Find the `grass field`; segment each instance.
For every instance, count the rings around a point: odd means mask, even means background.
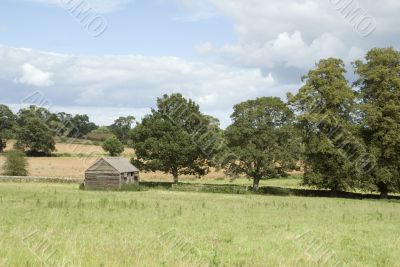
[[[321,198],[279,197],[248,195],[233,195],[198,193],[183,193],[163,191],[128,192],[93,192],[79,191],[76,185],[0,183],[0,266],[120,266],[400,266],[400,202],[391,201],[352,200]]]

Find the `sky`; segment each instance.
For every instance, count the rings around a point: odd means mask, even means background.
[[[109,125],[119,116],[133,115],[139,119],[149,112],[155,105],[156,99],[164,94],[179,93],[197,102],[203,112],[219,119],[223,128],[229,125],[233,106],[243,101],[264,96],[276,96],[286,100],[286,92],[296,92],[302,85],[301,79],[321,58],[338,57],[343,59],[348,69],[348,80],[353,78],[352,61],[363,58],[368,50],[374,47],[393,47],[400,50],[400,15],[400,0],[373,1],[369,0],[1,0],[0,5],[0,103],[7,104],[15,110],[31,104],[47,107],[53,112],[86,113],[95,122],[101,125]]]

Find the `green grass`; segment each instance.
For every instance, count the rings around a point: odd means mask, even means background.
[[[0,183],[0,266],[60,266],[64,262],[68,266],[335,266],[399,266],[400,248],[400,202],[392,201],[353,200],[324,198],[281,197],[251,195],[234,195],[161,191],[152,190],[141,192],[95,192],[79,191],[77,185],[22,183]]]

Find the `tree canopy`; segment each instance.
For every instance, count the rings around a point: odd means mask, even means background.
[[[123,144],[117,137],[113,136],[105,141],[102,146],[102,147],[105,151],[109,153],[109,155],[113,157],[118,156],[120,156],[124,151],[124,146]]]
[[[209,156],[204,153],[202,147],[195,143],[195,139],[205,133],[211,124],[210,118],[202,114],[199,109],[199,106],[192,101],[185,99],[181,94],[175,94],[171,95],[165,95],[157,100],[157,108],[152,110],[151,114],[143,118],[142,122],[138,124],[132,133],[132,146],[135,150],[136,157],[131,161],[141,169],[148,171],[160,171],[171,174],[177,183],[179,175],[196,175],[200,177],[206,175],[209,171],[210,164]]]
[[[19,128],[17,132],[17,141],[16,146],[21,149],[26,150],[29,154],[34,155],[50,155],[55,149],[54,131],[51,130],[45,122],[40,109],[38,111],[32,107],[28,109],[22,109],[18,114],[18,118]]]
[[[133,116],[129,116],[125,117],[120,117],[114,121],[114,123],[109,127],[113,133],[119,140],[125,144],[127,144],[129,137],[130,132],[135,122],[135,117]]]
[[[16,118],[12,111],[5,105],[0,105],[0,152],[3,152],[6,147],[7,143],[8,140],[11,139],[15,130],[16,122]]]
[[[226,166],[228,173],[235,174],[243,174],[253,179],[253,190],[258,191],[260,179],[265,179],[278,178],[283,176],[287,176],[286,171],[293,169],[299,156],[300,146],[300,141],[292,124],[294,115],[284,102],[278,98],[265,97],[254,100],[250,100],[234,106],[234,112],[231,117],[233,122],[227,129],[225,133],[227,141],[229,147],[236,156],[237,161],[232,161]]]
[[[345,77],[346,70],[342,59],[329,58],[321,61],[317,64],[315,69],[311,70],[307,75],[302,78],[305,84],[296,95],[288,94],[289,102],[294,109],[298,114],[298,125],[301,131],[303,142],[305,146],[305,162],[306,166],[304,178],[304,184],[321,188],[328,188],[334,190],[342,190],[356,187],[357,183],[356,179],[357,175],[353,155],[357,142],[357,138],[354,132],[352,125],[355,95],[348,83]]]
[[[369,51],[364,61],[360,60],[355,63],[356,74],[358,75],[358,79],[354,85],[359,88],[358,100],[360,100],[361,120],[360,133],[368,149],[368,152],[375,160],[373,169],[365,175],[367,179],[364,183],[364,187],[371,184],[380,191],[383,197],[387,197],[388,192],[399,192],[400,188],[400,79],[400,52],[390,48],[379,49],[377,48]]]
[[[68,137],[79,138],[83,137],[92,131],[97,129],[98,127],[95,123],[91,122],[90,121],[89,117],[86,115],[79,115],[79,114],[74,116],[70,119],[69,124],[73,127],[69,130],[68,135]]]

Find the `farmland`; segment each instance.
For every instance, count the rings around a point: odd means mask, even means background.
[[[84,178],[84,171],[99,158],[107,155],[100,146],[87,141],[79,140],[79,143],[57,143],[55,155],[54,157],[32,157],[28,158],[28,170],[30,176],[39,177],[51,177]],[[214,183],[218,184],[230,182],[230,178],[225,175],[222,171],[213,171],[200,180],[192,176],[182,176],[182,181],[187,181],[195,183],[203,183],[205,179],[209,183]],[[155,172],[153,173],[141,173],[141,179],[148,181],[171,181],[172,179],[171,175],[168,175],[161,172]],[[283,186],[288,185],[297,187],[300,181],[297,176],[296,179],[283,181],[279,180],[265,181],[260,182],[263,185],[270,185]],[[122,156],[128,158],[130,158],[134,153],[133,149],[125,148],[125,151]],[[250,185],[251,181],[247,179],[240,179],[233,182],[236,184],[246,184]],[[11,150],[15,141],[8,141],[6,152],[7,151]],[[0,155],[0,167],[4,164],[5,158]]]
[[[67,266],[274,266],[389,266],[400,266],[397,259],[400,255],[400,203],[395,201],[350,200],[323,198],[279,197],[266,196],[168,192],[164,191],[124,192],[88,192],[78,190],[77,185],[33,184],[0,183],[0,266],[55,266],[63,263]]]

